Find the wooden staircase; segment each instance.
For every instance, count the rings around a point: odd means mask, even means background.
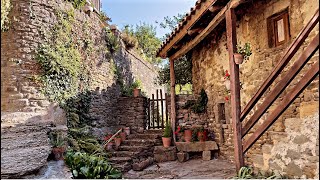
[[[123,172],[126,172],[132,169],[132,164],[134,163],[138,163],[149,158],[153,158],[153,152],[154,146],[161,145],[161,138],[163,131],[162,129],[153,129],[151,130],[145,130],[144,133],[140,134],[130,134],[125,141],[121,143],[121,144],[116,151],[111,152],[112,157],[109,160],[112,165],[119,170]]]

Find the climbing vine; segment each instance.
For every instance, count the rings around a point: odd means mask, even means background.
[[[10,2],[10,0],[1,0],[1,32],[6,31],[8,29],[8,25],[9,21],[8,15],[12,7],[12,6]]]

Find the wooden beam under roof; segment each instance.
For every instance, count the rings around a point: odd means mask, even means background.
[[[210,12],[215,12],[222,9],[224,7],[222,6],[213,6],[208,9]]]
[[[200,33],[204,28],[197,28],[193,29],[190,29],[187,31],[188,35],[192,35],[196,33]]]
[[[202,16],[208,9],[210,7],[218,0],[209,0],[207,1],[200,5],[202,6],[195,12],[195,13],[183,28],[178,32],[177,33],[169,43],[165,45],[163,49],[159,52],[159,56],[164,58],[164,57],[168,56],[166,54],[172,47],[175,44],[180,40],[187,34],[187,30],[191,28]]]
[[[176,52],[171,56],[170,55],[170,59],[174,60],[180,57],[185,54],[193,48],[205,38],[208,34],[214,30],[217,25],[224,19],[225,19],[225,13],[228,9],[233,8],[235,8],[241,4],[247,1],[248,0],[231,0],[224,8],[220,10],[220,11],[213,19],[203,31],[197,36],[192,40],[189,42],[179,50]]]

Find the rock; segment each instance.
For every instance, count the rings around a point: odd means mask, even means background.
[[[290,178],[297,177],[303,176],[301,175],[303,174],[301,168],[297,165],[293,163],[295,162],[290,162],[287,166],[284,171],[285,171]]]
[[[202,159],[206,161],[209,160],[211,160],[211,151],[203,151],[202,154]]]
[[[162,162],[171,161],[175,161],[176,159],[176,147],[170,147],[166,148],[162,146],[155,146],[154,151],[154,157],[156,162]]]
[[[310,141],[309,138],[304,135],[298,135],[300,136],[296,136],[293,141],[295,143],[300,145],[305,143],[309,141]]]
[[[154,159],[153,158],[149,158],[145,160],[137,163],[132,164],[132,169],[135,171],[141,171],[145,168],[152,164],[154,161]]]
[[[299,159],[301,156],[302,155],[298,152],[294,151],[290,149],[287,151],[287,155],[284,157],[294,159]]]
[[[178,154],[177,152],[177,157],[179,162],[184,162],[188,160],[189,158],[189,154],[188,153],[180,152]]]

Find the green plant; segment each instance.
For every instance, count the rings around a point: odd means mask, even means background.
[[[238,175],[233,178],[235,179],[251,179],[253,176],[253,169],[250,167],[241,167],[237,174]]]
[[[58,133],[50,132],[49,137],[51,145],[55,148],[56,147],[63,147],[65,144],[65,138],[62,137],[64,136],[60,133]]]
[[[103,30],[105,30],[105,39],[107,44],[106,45],[109,50],[111,53],[112,54],[113,54],[119,50],[120,46],[120,42],[118,37],[114,35],[114,33],[109,29],[111,28],[107,27]]]
[[[250,48],[250,43],[245,43],[243,47],[240,45],[235,46],[237,47],[237,53],[241,54],[243,55],[245,60],[248,60],[249,57],[252,53],[251,46]]]
[[[142,86],[142,82],[140,80],[136,80],[128,86],[126,86],[122,84],[121,89],[121,94],[125,96],[132,96],[133,94],[133,90],[136,88],[142,89],[143,88]]]
[[[163,137],[172,137],[172,132],[171,127],[169,123],[167,123],[164,130]]]
[[[85,5],[86,4],[86,0],[67,0],[67,1],[72,3],[72,4],[75,9],[79,9]]]
[[[8,30],[8,28],[9,20],[8,15],[12,7],[11,2],[10,4],[10,0],[1,0],[1,30],[2,32]]]
[[[112,20],[111,19],[105,12],[101,11],[100,11],[99,15],[100,13],[99,17],[102,22],[111,22]]]
[[[117,170],[110,165],[105,157],[101,156],[90,155],[86,153],[80,152],[78,152],[68,151],[65,159],[66,163],[71,170],[72,174],[75,179],[117,179],[122,177],[122,173]]]
[[[282,175],[281,174],[277,175],[272,171],[273,172],[266,172],[262,173],[260,170],[256,175],[253,171],[252,167],[241,167],[236,176],[231,179],[287,179],[287,177]]]

